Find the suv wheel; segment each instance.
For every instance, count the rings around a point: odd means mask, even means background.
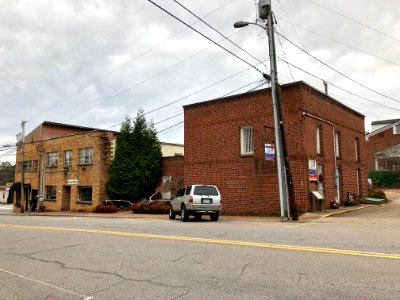
[[[210,217],[211,221],[218,221],[219,217],[219,212],[218,211],[212,214],[210,214]]]
[[[188,213],[185,206],[183,205],[182,204],[181,211],[181,221],[184,222],[188,221],[189,217]]]
[[[172,206],[170,206],[169,211],[169,218],[170,220],[174,220],[175,218],[175,212],[173,210]]]

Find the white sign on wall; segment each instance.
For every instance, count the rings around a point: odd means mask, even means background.
[[[78,183],[78,179],[71,179],[67,180],[67,185],[77,185]]]

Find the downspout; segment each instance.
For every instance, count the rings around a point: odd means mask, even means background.
[[[340,204],[340,192],[339,181],[337,180],[338,174],[337,165],[336,150],[337,144],[336,146],[335,129],[335,125],[331,122],[311,114],[307,113],[308,112],[303,112],[302,114],[303,116],[307,116],[320,121],[328,124],[332,126],[333,142],[333,147],[334,167],[334,176],[336,188],[337,195],[336,199],[336,203]]]

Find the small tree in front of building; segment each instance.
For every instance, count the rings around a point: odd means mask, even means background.
[[[157,136],[157,133],[152,122],[147,122],[143,114],[143,110],[139,110],[135,119],[133,121],[130,117],[126,117],[121,127],[120,133],[117,137],[115,156],[109,170],[109,179],[106,185],[106,190],[111,199],[121,199],[135,202],[142,198],[148,198],[155,190],[160,178],[161,170],[161,146]]]

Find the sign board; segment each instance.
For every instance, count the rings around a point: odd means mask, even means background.
[[[78,183],[78,179],[68,179],[67,181],[67,185],[77,185]]]
[[[316,160],[309,160],[309,181],[317,181],[317,164]]]
[[[265,160],[268,161],[274,161],[275,159],[276,152],[275,151],[275,145],[273,144],[265,144],[264,146]]]

